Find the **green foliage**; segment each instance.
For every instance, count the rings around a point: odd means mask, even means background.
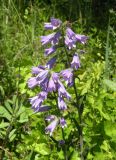
[[[42,27],[44,22],[47,22],[51,16],[55,16],[65,20],[76,21],[72,24],[78,33],[86,33],[89,37],[89,41],[86,47],[86,53],[81,56],[81,68],[75,73],[77,77],[76,82],[77,91],[80,96],[79,105],[84,107],[82,122],[83,122],[84,154],[85,159],[90,160],[109,160],[115,159],[116,155],[115,151],[116,145],[116,111],[115,107],[116,103],[116,92],[115,72],[116,65],[115,60],[115,56],[116,41],[115,43],[116,33],[114,29],[114,25],[116,13],[112,10],[110,10],[110,22],[108,32],[105,25],[108,25],[107,16],[101,18],[106,21],[101,26],[97,27],[99,23],[98,22],[92,13],[92,1],[78,1],[72,0],[68,4],[68,0],[58,1],[45,1],[41,0],[31,1],[2,0],[0,8],[0,27],[1,31],[0,36],[0,96],[0,159],[7,160],[11,159],[16,160],[64,160],[63,146],[56,142],[54,138],[46,135],[44,129],[46,125],[44,121],[44,114],[42,113],[35,114],[30,108],[30,104],[28,102],[28,98],[39,91],[35,90],[33,92],[28,89],[26,83],[30,75],[31,66],[35,66],[39,64],[43,64],[46,62],[43,58],[43,50],[40,46],[39,35],[43,35],[44,31]],[[72,101],[68,107],[68,112],[64,115],[67,119],[67,127],[64,134],[66,140],[67,154],[70,160],[79,160],[78,143],[77,135],[78,133],[78,129],[77,124],[73,120],[78,118],[78,113],[76,107],[74,108],[71,103],[75,101],[74,89],[70,88],[69,91],[72,95]],[[60,128],[56,130],[54,136],[57,140],[61,140],[62,136]],[[55,102],[51,100],[46,102],[53,107],[55,106]],[[63,69],[64,63],[59,63],[61,68],[55,68],[58,70]],[[63,62],[61,57],[59,57],[60,62]],[[108,73],[106,78],[104,73]],[[105,55],[105,50],[106,51],[107,57]],[[107,36],[109,33],[109,39]]]

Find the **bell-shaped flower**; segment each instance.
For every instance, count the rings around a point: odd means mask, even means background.
[[[44,70],[40,72],[36,77],[37,80],[41,82],[48,76],[49,70]]]
[[[58,124],[59,120],[57,118],[51,122],[45,129],[45,133],[48,134],[50,134],[51,137],[54,130]]]
[[[39,67],[34,67],[33,65],[32,70],[32,74],[38,75],[36,74],[38,74],[42,71],[45,70],[46,67],[41,65],[37,66]]]
[[[38,96],[34,96],[34,97],[28,99],[30,100],[30,104],[31,104],[33,109],[37,109],[41,106],[42,102],[42,98],[41,100]]]
[[[68,100],[72,97],[70,95],[66,90],[63,84],[59,81],[58,82],[58,93],[59,97],[64,97],[68,99]]]
[[[28,79],[27,83],[29,88],[31,89],[38,85],[39,84],[36,78],[37,77],[32,77]]]
[[[59,27],[60,27],[62,22],[61,21],[61,20],[53,18],[51,18],[51,23],[44,23],[44,28],[48,30],[54,30]]]
[[[52,17],[51,19],[51,23],[53,26],[53,30],[61,26],[62,22],[61,20],[57,19]]]
[[[46,49],[45,50],[45,56],[47,56],[55,52],[56,51],[56,47],[54,46],[51,47]]]
[[[61,34],[60,32],[57,32],[52,39],[51,44],[54,45],[58,44]]]
[[[46,66],[48,69],[54,68],[53,67],[56,61],[56,57],[51,58],[47,63]]]
[[[76,34],[69,28],[66,29],[66,34],[68,37],[70,39],[74,41],[76,41],[76,36],[75,38]]]
[[[55,83],[57,83],[59,79],[59,73],[57,73],[53,72],[52,74],[52,78]]]
[[[73,57],[73,59],[71,63],[71,67],[75,69],[78,69],[80,66],[80,62],[78,54],[75,53]]]
[[[46,79],[40,81],[40,87],[41,87],[43,91],[47,91],[49,81],[49,77],[44,78]]]
[[[88,37],[84,35],[76,34],[76,36],[75,36],[77,41],[83,44],[85,44],[88,38]]]
[[[47,91],[50,92],[56,91],[56,85],[52,77],[52,75],[49,80]]]
[[[42,107],[41,105],[37,111],[40,112],[45,112],[50,110],[51,108],[51,107],[46,105],[42,105]]]
[[[47,98],[47,92],[42,91],[42,92],[39,93],[38,96],[33,97],[29,99],[30,101],[31,106],[32,104],[32,110],[33,108],[35,112],[39,110],[40,106],[41,106],[43,101]]]
[[[62,128],[67,127],[67,126],[66,122],[64,118],[60,118],[60,124]]]
[[[54,120],[55,120],[56,116],[54,115],[48,115],[45,119],[46,121],[50,122]]]
[[[67,108],[66,102],[65,104],[63,97],[62,99],[62,97],[58,97],[58,108],[61,110],[66,110]]]
[[[46,36],[41,36],[40,39],[41,37],[41,41],[42,45],[47,45],[45,44],[51,43],[51,42],[53,39],[55,35],[55,33],[51,33],[53,34],[50,34]]]
[[[73,85],[73,76],[72,69],[68,68],[70,69],[66,69],[62,71],[61,70],[61,75],[66,82],[67,85],[70,86],[71,86],[72,83]]]
[[[65,44],[68,48],[69,50],[76,47],[75,42],[74,40],[69,39],[69,37],[67,35],[65,38]]]

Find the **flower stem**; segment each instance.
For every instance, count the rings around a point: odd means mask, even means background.
[[[81,160],[84,160],[83,153],[83,135],[82,120],[82,114],[81,105],[79,105],[79,98],[80,98],[77,92],[77,90],[75,82],[75,75],[73,78],[74,82],[73,86],[76,98],[76,106],[78,111],[79,121],[78,129],[79,135],[80,149],[80,156]],[[70,63],[68,55],[68,52],[66,48],[65,47],[66,58],[67,56],[68,67],[70,67]]]

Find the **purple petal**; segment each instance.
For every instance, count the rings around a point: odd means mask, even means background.
[[[51,33],[53,34],[50,34],[46,36],[41,36],[41,41],[42,45],[47,45],[45,44],[51,43],[51,40],[52,42],[54,35],[55,37],[55,33]]]
[[[66,29],[66,34],[68,37],[70,39],[75,41],[77,39],[75,38],[76,34],[69,28]]]
[[[69,39],[69,37],[67,35],[65,38],[65,44],[69,49],[69,50],[76,47],[75,42],[74,40]]]
[[[47,63],[46,66],[48,69],[54,68],[53,67],[56,61],[56,57],[51,58]]]
[[[52,134],[58,123],[58,119],[56,119],[50,123],[45,129],[46,134],[50,134],[51,137],[52,135]]]
[[[43,81],[48,75],[49,71],[48,70],[44,70],[42,71],[37,75],[36,79],[39,81]]]
[[[73,76],[72,69],[68,68],[70,69],[68,69],[61,71],[61,74],[63,78],[66,82],[67,85],[70,86],[71,86],[71,85],[73,82]]]
[[[54,73],[56,72],[52,73],[52,79],[53,79],[55,83],[57,83],[59,79],[59,73]]]
[[[50,92],[56,91],[56,85],[52,78],[52,76],[49,81],[47,91]]]
[[[45,112],[50,110],[52,108],[49,106],[40,106],[39,110],[37,111],[40,112]]]
[[[69,93],[68,93],[63,85],[59,80],[58,82],[58,93],[59,97],[65,97],[69,100],[71,97]]]
[[[51,25],[53,26],[53,30],[59,27],[60,27],[61,23],[62,23],[61,20],[53,18],[51,18]]]
[[[80,62],[78,54],[75,53],[73,57],[73,59],[71,63],[71,67],[77,69],[80,67]]]
[[[53,30],[53,25],[50,23],[44,23],[44,28],[48,30]]]
[[[55,52],[56,50],[55,46],[50,47],[52,48],[45,49],[45,55],[47,56]]]
[[[60,118],[60,124],[62,128],[67,127],[67,126],[66,122],[64,118]]]
[[[60,36],[61,36],[61,33],[59,32],[57,32],[54,36],[52,40],[52,44],[54,45],[58,44]]]
[[[49,122],[50,122],[54,120],[55,120],[56,116],[54,115],[49,115],[44,119],[47,120]]]
[[[32,77],[28,79],[27,84],[28,82],[28,87],[32,89],[33,88],[39,84],[36,78],[37,77]]]
[[[88,38],[88,37],[84,35],[76,34],[76,37],[77,41],[78,41],[83,44],[85,44]]]
[[[58,106],[60,110],[66,110],[67,108],[66,102],[65,104],[63,97],[62,99],[62,97],[58,97]]]

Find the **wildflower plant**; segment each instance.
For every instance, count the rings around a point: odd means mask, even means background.
[[[54,132],[57,126],[60,126],[62,131],[63,136],[63,140],[59,140],[64,143],[62,144],[64,145],[66,144],[65,139],[64,133],[65,127],[69,127],[68,126],[66,118],[65,113],[68,109],[68,107],[71,103],[71,106],[76,107],[78,111],[79,123],[74,119],[72,118],[78,129],[79,140],[80,156],[82,160],[83,158],[83,145],[82,122],[82,108],[80,108],[79,104],[79,100],[80,96],[78,94],[75,81],[76,77],[76,71],[81,67],[80,60],[80,56],[82,52],[83,51],[78,49],[78,43],[85,44],[88,38],[87,36],[79,34],[76,34],[68,24],[64,23],[60,20],[59,19],[51,18],[49,23],[45,23],[44,26],[45,30],[49,30],[53,33],[49,33],[51,34],[45,36],[41,36],[41,43],[44,48],[44,56],[50,59],[48,61],[44,66],[40,64],[36,67],[32,67],[32,77],[28,79],[28,86],[31,90],[32,89],[36,87],[40,87],[41,91],[35,96],[31,98],[29,98],[30,103],[34,112],[45,112],[49,111],[47,116],[45,117],[45,121],[47,121],[48,125],[45,129],[45,133],[50,135],[52,137],[54,136]],[[53,115],[51,109],[52,111],[52,106],[45,105],[44,102],[50,96],[48,95],[52,95],[56,102],[56,114]],[[64,69],[60,71],[55,71],[54,66],[59,65],[60,65],[58,61],[60,56],[63,57],[65,64],[66,64]],[[68,88],[72,88],[75,95],[75,101],[74,99],[68,91]],[[66,150],[66,146],[64,149],[64,153],[65,159],[67,159]],[[62,52],[57,52],[59,48],[63,48]]]

